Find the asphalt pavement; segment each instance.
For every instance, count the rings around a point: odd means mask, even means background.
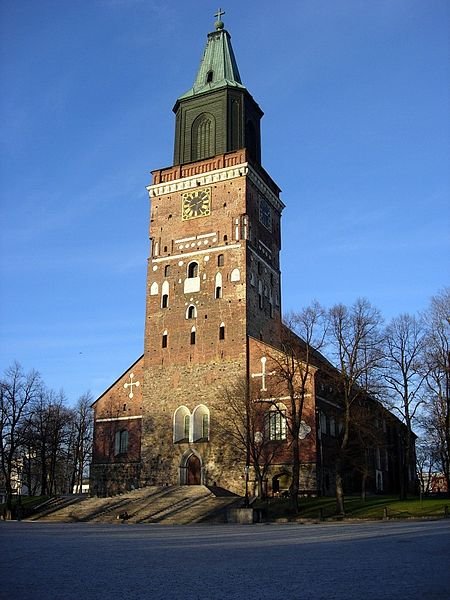
[[[35,522],[0,522],[0,598],[6,600],[132,600],[136,599],[217,600],[221,599],[288,600],[450,600],[450,520],[435,521],[378,522],[309,524],[207,525],[176,526],[119,524],[109,525],[87,524],[54,524]]]

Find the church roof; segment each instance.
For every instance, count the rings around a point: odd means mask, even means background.
[[[223,21],[216,21],[216,31],[209,33],[207,39],[207,43],[193,87],[180,97],[178,100],[188,98],[222,88],[227,87],[234,87],[242,90],[246,89],[242,83],[231,43],[231,38],[228,32],[224,29]]]

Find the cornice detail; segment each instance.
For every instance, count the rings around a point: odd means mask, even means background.
[[[276,210],[277,210],[280,214],[285,207],[283,203],[264,181],[254,169],[248,164],[248,175],[250,180],[258,189],[265,198],[265,199],[269,201]]]
[[[184,177],[177,180],[151,185],[146,188],[149,194],[150,199],[168,194],[187,190],[219,182],[242,177],[248,174],[249,168],[248,163],[242,163],[242,164],[215,170],[202,174],[196,174],[188,177]]]
[[[284,204],[264,181],[253,167],[247,161],[240,164],[211,171],[201,174],[196,174],[171,181],[151,185],[146,187],[150,199],[177,192],[181,192],[187,190],[249,175],[248,176],[250,180],[280,214],[285,207]]]

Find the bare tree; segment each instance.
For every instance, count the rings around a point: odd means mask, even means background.
[[[339,304],[331,308],[329,312],[329,319],[328,340],[330,351],[334,358],[336,370],[334,372],[339,393],[342,402],[343,416],[341,431],[338,442],[335,466],[337,512],[341,515],[345,513],[343,476],[345,464],[349,448],[352,420],[352,408],[357,401],[365,396],[369,391],[368,386],[371,380],[371,371],[379,366],[382,355],[381,348],[382,336],[380,332],[380,328],[382,321],[379,311],[375,308],[365,299],[359,299],[350,307]]]
[[[87,471],[92,451],[92,411],[91,407],[93,399],[89,392],[82,395],[78,400],[76,405],[72,411],[72,424],[68,460],[71,471],[70,482],[70,490],[76,489],[81,491],[82,487],[83,478],[87,476]]]
[[[242,379],[233,386],[224,389],[219,428],[220,434],[226,443],[231,444],[246,463],[246,469],[250,466],[253,468],[256,480],[258,497],[264,497],[266,492],[264,485],[270,467],[281,451],[280,443],[271,442],[265,422],[265,411],[257,398],[252,398],[250,390],[246,380]],[[246,471],[246,487],[248,474]],[[248,490],[246,490],[246,499],[248,496]]]
[[[427,329],[426,344],[424,360],[428,396],[426,405],[427,425],[428,435],[434,440],[440,460],[441,466],[447,482],[447,489],[450,490],[450,288],[446,288],[432,299],[430,307],[425,316]]]
[[[421,359],[425,348],[425,332],[421,320],[406,313],[395,318],[390,322],[385,331],[385,356],[384,377],[387,388],[389,405],[390,409],[397,412],[406,426],[405,447],[401,457],[400,490],[400,498],[405,499],[411,486],[411,479],[415,477],[414,435],[413,430],[413,424],[417,419],[420,408],[424,402],[424,385],[427,373],[424,369]]]
[[[290,488],[290,495],[294,512],[298,512],[299,508],[298,501],[300,489],[301,458],[301,444],[304,410],[307,397],[311,397],[314,387],[314,376],[317,370],[315,357],[323,345],[325,337],[325,311],[317,302],[313,302],[310,306],[289,315],[285,320],[286,325],[283,329],[282,344],[281,352],[275,352],[270,353],[271,366],[274,370],[273,374],[280,390],[287,390],[288,404],[286,414],[281,415],[285,420],[289,436],[292,461],[292,476]],[[273,407],[278,408],[279,404],[274,400]]]
[[[15,363],[6,370],[4,376],[0,381],[0,450],[1,470],[5,485],[7,498],[6,507],[8,519],[11,515],[13,487],[12,486],[12,478],[19,465],[20,457],[20,451],[24,444],[27,434],[27,423],[32,410],[35,398],[42,388],[41,376],[34,370],[25,375],[20,364]]]
[[[367,481],[373,472],[374,463],[381,462],[381,451],[386,449],[386,443],[382,428],[377,427],[377,423],[382,423],[381,407],[376,401],[372,400],[367,396],[363,396],[351,405],[350,432],[347,455],[348,462],[354,471],[360,474],[361,478],[361,487],[360,491],[361,499],[366,500]]]
[[[427,435],[426,439],[419,442],[416,447],[416,454],[417,476],[419,480],[421,493],[428,494],[431,490],[432,475],[439,463],[438,457],[434,445]]]
[[[39,490],[42,495],[69,492],[69,480],[67,476],[67,450],[70,439],[70,431],[73,418],[71,409],[66,406],[67,399],[62,391],[56,393],[42,387],[33,404],[33,412],[29,420],[27,431],[27,447],[33,457],[32,464],[35,478],[39,480]]]

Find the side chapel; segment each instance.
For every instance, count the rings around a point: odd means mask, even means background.
[[[150,253],[148,264],[144,352],[94,403],[94,444],[90,487],[92,494],[109,495],[147,485],[215,485],[243,494],[246,476],[253,480],[245,455],[232,444],[225,444],[220,433],[224,389],[234,382],[247,381],[253,398],[265,409],[263,429],[269,440],[285,446],[270,466],[265,486],[269,494],[289,489],[291,467],[289,434],[285,422],[288,407],[281,390],[270,385],[274,371],[270,360],[280,350],[285,327],[282,323],[280,273],[281,215],[284,207],[279,188],[261,165],[261,108],[242,82],[228,32],[224,28],[220,9],[214,31],[208,34],[206,46],[193,86],[178,98],[173,109],[176,116],[173,166],[152,171],[152,183],[147,188],[150,200]],[[302,418],[300,487],[303,493],[322,494],[333,493],[333,450],[339,427],[339,403],[320,366],[330,364],[319,357],[310,377]],[[390,450],[377,451],[372,475],[374,491],[394,491],[400,422],[384,411],[382,430],[391,436]]]

